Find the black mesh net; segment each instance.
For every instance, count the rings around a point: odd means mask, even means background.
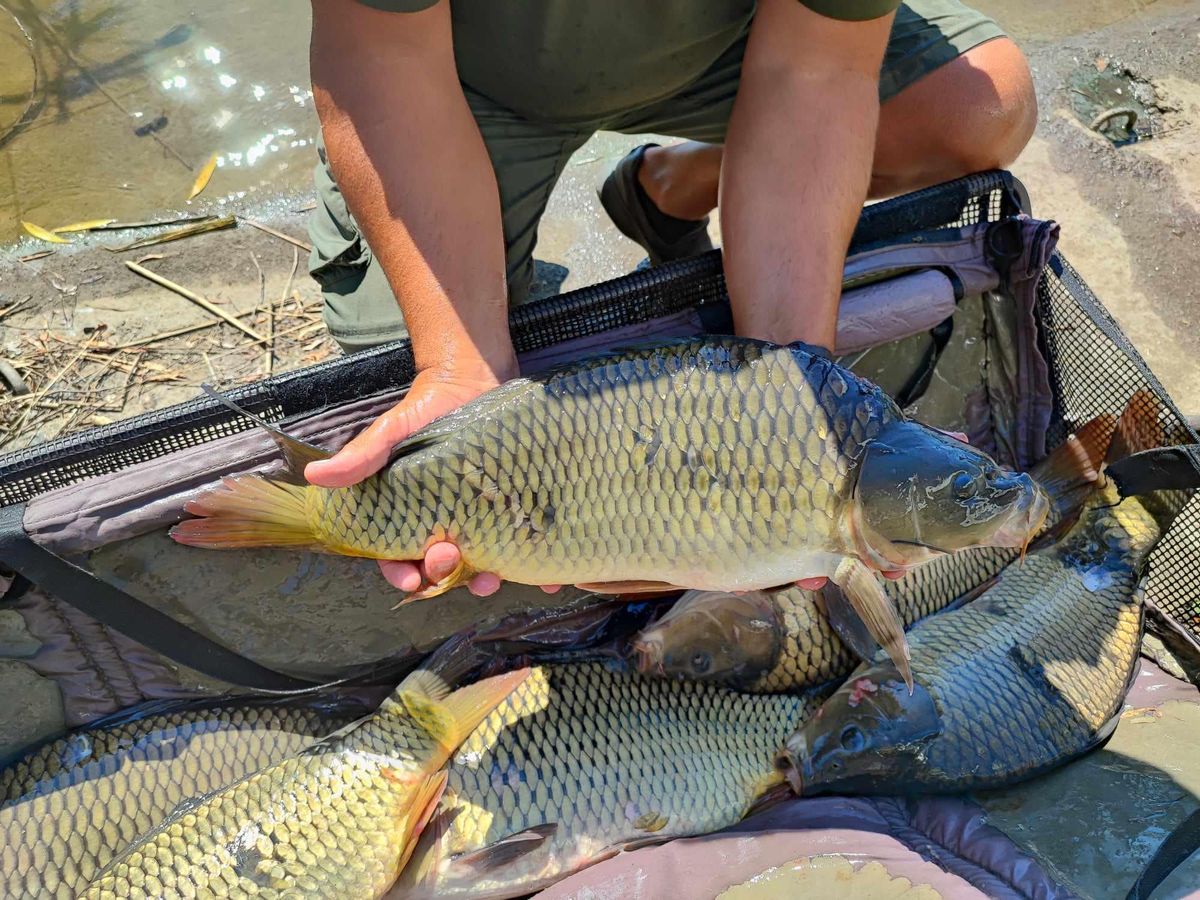
[[[1072,427],[1101,414],[1121,414],[1128,406],[1148,420],[1157,422],[1161,432],[1155,440],[1165,443],[1193,443],[1199,440],[1159,382],[1108,313],[1070,265],[1060,255],[1053,256],[1039,284],[1039,309],[1046,354],[1051,361],[1057,411],[1050,435],[1050,444],[1058,444]],[[1194,637],[1200,638],[1200,527],[1200,498],[1186,492],[1162,492],[1153,498],[1156,513],[1172,523],[1150,558],[1150,573],[1146,597]]]
[[[1106,311],[1068,265],[1056,255],[1039,285],[1044,347],[1053,369],[1057,417],[1051,432],[1051,444],[1059,443],[1073,426],[1102,413],[1119,414],[1131,398],[1155,406],[1170,441],[1197,440],[1165,392]],[[20,503],[50,490],[254,427],[208,397],[199,399],[0,457],[0,506]],[[691,309],[721,313],[727,302],[718,251],[703,256],[645,271],[517,308],[512,314],[512,335],[520,353]],[[404,341],[279,376],[229,392],[241,404],[272,421],[281,421],[406,385],[414,375],[410,345]],[[954,226],[994,221],[1028,208],[1022,187],[1004,172],[972,176],[867,207],[855,231],[853,251]],[[1200,612],[1194,587],[1200,580],[1200,502],[1178,494],[1164,501],[1178,516],[1154,555],[1149,597],[1169,615],[1200,638]]]

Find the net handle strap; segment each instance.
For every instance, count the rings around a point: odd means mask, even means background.
[[[1179,490],[1188,491],[1200,488],[1200,444],[1181,444],[1172,446],[1160,447],[1136,453],[1110,464],[1106,471],[1115,483],[1122,496],[1135,496],[1161,490]]]
[[[94,619],[172,660],[214,678],[260,691],[290,693],[311,691],[322,687],[323,683],[285,674],[264,666],[218,643],[38,544],[27,535],[23,526],[24,503],[0,509],[0,561],[20,575]]]
[[[1127,895],[1125,900],[1148,900],[1155,889],[1178,867],[1200,848],[1200,809],[1194,811],[1171,831],[1153,854]]]

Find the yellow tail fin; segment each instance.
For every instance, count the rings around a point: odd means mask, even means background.
[[[420,683],[410,683],[411,675],[399,689],[399,696],[407,713],[433,737],[448,755],[453,753],[470,733],[506,698],[527,678],[531,670],[526,668],[484,679],[455,691],[439,701],[421,689]]]
[[[322,544],[313,532],[306,515],[305,502],[306,487],[281,482],[255,475],[224,478],[221,485],[188,502],[185,510],[201,517],[179,523],[170,532],[172,538],[181,544],[209,548],[227,548],[277,546],[318,548]]]

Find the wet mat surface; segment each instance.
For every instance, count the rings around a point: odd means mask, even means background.
[[[1103,748],[1054,773],[1015,788],[979,797],[991,822],[1036,855],[1054,875],[1086,897],[1102,900],[1123,898],[1165,836],[1200,804],[1200,758],[1194,742],[1200,731],[1200,690],[1165,674],[1145,660],[1113,739]],[[1153,897],[1159,900],[1193,897],[1200,882],[1200,858],[1193,856],[1164,882]]]

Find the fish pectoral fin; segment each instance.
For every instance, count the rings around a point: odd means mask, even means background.
[[[308,462],[328,459],[334,456],[333,452],[309,443],[301,439],[288,434],[260,416],[244,408],[206,383],[200,386],[208,396],[241,415],[249,419],[267,431],[283,453],[286,466],[287,479],[301,485],[309,484],[302,473]]]
[[[629,594],[663,592],[672,592],[686,589],[686,588],[659,581],[639,580],[629,580],[627,581],[595,582],[585,582],[575,584],[579,589],[601,594]]]
[[[410,688],[407,680],[397,692],[399,700],[410,717],[419,724],[442,748],[447,754],[453,753],[463,741],[495,707],[511,694],[531,674],[529,667],[486,678],[457,690],[441,701],[434,700],[424,693]]]
[[[913,690],[913,681],[909,659],[909,650],[902,623],[894,604],[885,592],[877,576],[856,558],[846,557],[837,567],[831,580],[841,588],[849,604],[864,624],[869,633],[888,654],[900,673],[911,696]]]
[[[416,847],[417,840],[433,816],[446,787],[448,774],[446,770],[442,769],[426,778],[418,788],[406,813],[396,870],[396,877],[401,873],[411,857]]]
[[[480,873],[491,871],[512,863],[543,846],[547,840],[555,834],[559,827],[557,823],[545,823],[505,837],[496,842],[478,850],[461,855],[455,859],[456,863],[468,866]]]
[[[873,660],[880,647],[863,620],[858,616],[842,589],[830,580],[818,593],[825,617],[836,634],[849,649],[863,661]]]

